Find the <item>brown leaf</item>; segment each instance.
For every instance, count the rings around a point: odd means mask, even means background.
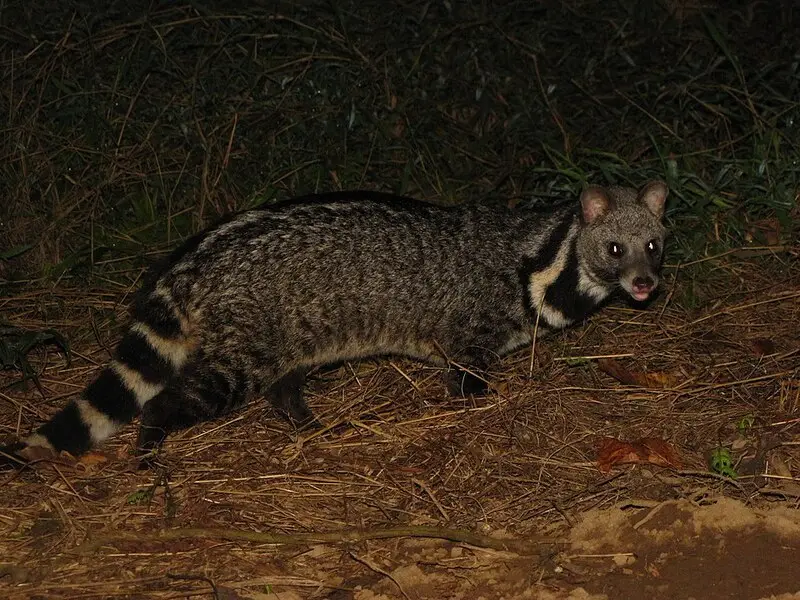
[[[654,578],[660,578],[661,576],[660,569],[659,571],[658,567],[651,563],[646,566],[646,569],[650,576]]]
[[[217,597],[220,600],[245,600],[245,597],[240,595],[235,589],[227,587],[221,586],[217,586]]]
[[[0,578],[8,576],[12,584],[21,584],[25,583],[36,582],[36,574],[32,570],[25,567],[9,564],[0,564]]]
[[[609,437],[601,437],[597,443],[597,462],[599,470],[604,473],[608,473],[616,464],[653,464],[659,466],[673,468],[680,468],[681,462],[678,452],[672,445],[659,438],[645,438],[632,442],[625,442]]]
[[[85,466],[93,466],[107,462],[108,458],[103,454],[96,452],[89,452],[82,455],[79,459],[79,463]]]
[[[604,473],[608,473],[615,464],[620,464],[632,462],[636,462],[638,458],[636,451],[631,445],[612,438],[604,437],[599,440],[597,446],[597,462],[599,470]]]
[[[769,463],[772,468],[773,473],[779,476],[789,479],[793,477],[792,472],[786,463],[781,457],[775,454],[769,456]]]
[[[74,466],[76,463],[76,458],[66,451],[62,451],[57,453],[50,449],[38,446],[27,446],[17,452],[18,456],[27,461],[33,463],[40,463],[45,464],[50,463],[54,463],[67,466]]]
[[[758,338],[751,341],[751,345],[753,352],[757,355],[762,356],[775,353],[775,343],[771,340],[767,338]]]
[[[643,376],[643,387],[663,389],[675,387],[678,383],[678,379],[676,375],[672,373],[661,371],[655,371],[651,372],[644,372],[640,374]]]
[[[780,245],[782,237],[782,228],[780,222],[777,218],[771,217],[752,222],[745,232],[745,240],[749,243],[756,243],[768,246],[775,246]]]
[[[604,372],[624,384],[640,386],[641,387],[661,389],[675,387],[678,382],[678,377],[673,373],[658,371],[647,372],[643,371],[633,371],[623,365],[620,361],[613,359],[599,359],[597,362],[599,368]]]
[[[403,473],[416,474],[424,473],[425,469],[420,467],[402,466],[397,468],[398,471]]]
[[[490,384],[490,389],[502,396],[504,395],[508,395],[510,391],[510,387],[508,381],[497,381]]]
[[[660,438],[645,438],[633,443],[645,450],[646,461],[651,464],[666,467],[679,469],[683,465],[679,454],[676,448],[671,444]]]
[[[27,446],[18,452],[19,456],[31,462],[42,460],[53,460],[58,458],[58,455],[51,450],[40,446]]]
[[[406,129],[406,122],[402,117],[398,117],[395,122],[391,130],[391,135],[396,139],[402,138],[404,136]]]

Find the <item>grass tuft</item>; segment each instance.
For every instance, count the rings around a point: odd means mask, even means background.
[[[748,3],[724,11],[721,4],[609,2],[591,0],[555,5],[409,2],[387,10],[384,2],[282,2],[274,3],[134,6],[115,2],[102,14],[87,0],[51,7],[12,2],[0,9],[0,60],[6,73],[0,98],[6,118],[0,148],[5,159],[0,167],[2,237],[0,241],[0,278],[15,279],[109,276],[130,283],[144,263],[224,213],[304,192],[354,188],[383,189],[448,203],[495,197],[550,202],[576,193],[585,182],[638,183],[650,177],[666,178],[673,192],[669,215],[696,239],[675,246],[684,258],[746,243],[751,220],[775,217],[790,236],[796,229],[800,126],[800,66],[795,13],[788,2],[767,9]]]

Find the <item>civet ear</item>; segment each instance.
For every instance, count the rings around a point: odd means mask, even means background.
[[[665,210],[665,205],[668,194],[668,186],[662,181],[656,179],[645,184],[639,192],[638,200],[643,204],[656,216],[660,219],[663,217]]]
[[[600,186],[593,185],[586,188],[581,194],[580,199],[582,210],[582,219],[585,224],[591,224],[614,208],[614,202],[604,188]]]

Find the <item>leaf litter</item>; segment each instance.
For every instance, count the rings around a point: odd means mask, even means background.
[[[245,598],[289,593],[305,597],[399,598],[408,597],[563,598],[657,598],[668,589],[705,598],[710,574],[727,590],[732,559],[748,562],[748,551],[776,568],[799,560],[791,515],[797,515],[800,413],[796,332],[784,325],[800,317],[800,304],[790,290],[800,289],[800,273],[775,258],[725,256],[716,263],[717,274],[704,293],[726,299],[691,311],[661,295],[646,311],[615,302],[583,326],[538,341],[532,375],[529,349],[509,357],[492,375],[494,393],[483,399],[448,400],[439,370],[405,360],[366,361],[316,373],[309,386],[309,402],[328,429],[296,439],[264,403],[256,401],[229,418],[199,425],[168,438],[156,472],[138,471],[134,456],[135,425],[80,461],[41,462],[30,469],[4,474],[0,497],[0,548],[11,560],[0,583],[6,597],[171,597],[182,594],[212,594],[208,580]],[[106,358],[93,339],[73,344],[73,361],[38,348],[29,354],[47,396],[44,402],[34,388],[16,389],[1,414],[4,431],[25,433],[89,380]],[[92,295],[61,293],[61,288],[38,293],[42,316],[30,312],[28,299],[5,298],[3,310],[32,329],[51,325],[73,340]],[[572,365],[561,356],[615,356],[630,370],[687,373],[681,384],[663,387],[622,384],[591,358]],[[767,580],[753,572],[744,589],[789,593],[798,587],[789,567]],[[736,479],[712,473],[708,456],[718,447],[728,448]],[[716,505],[721,528],[739,513],[750,515],[736,532],[714,531],[711,518],[687,528]],[[752,341],[767,337],[774,346],[768,354],[753,353]],[[588,518],[607,530],[577,538]],[[706,577],[683,577],[704,556]],[[597,454],[597,438],[614,440],[606,457]],[[10,384],[17,375],[7,370],[2,376]],[[667,289],[677,272],[667,268]],[[680,267],[684,278],[696,267]],[[608,544],[588,548],[589,539]]]
[[[25,434],[83,388],[107,359],[142,267],[218,214],[306,191],[358,187],[386,189],[449,202],[458,199],[550,202],[575,193],[583,183],[668,176],[676,233],[662,296],[646,312],[617,302],[589,322],[509,358],[492,373],[492,395],[484,399],[448,400],[438,370],[403,361],[369,361],[315,374],[308,397],[328,429],[297,439],[259,401],[227,419],[201,425],[169,438],[157,472],[139,472],[133,457],[134,426],[83,461],[42,460],[32,468],[0,475],[0,592],[7,598],[548,598],[787,597],[797,590],[798,429],[800,425],[800,375],[798,371],[797,114],[796,30],[786,3],[725,16],[714,4],[577,2],[548,8],[513,2],[485,14],[484,4],[410,2],[394,13],[377,3],[277,3],[269,7],[156,6],[141,22],[132,8],[115,4],[104,17],[84,2],[52,8],[14,2],[3,9],[7,108],[0,256],[1,314],[24,331],[60,334],[71,343],[72,365],[40,343],[25,349],[37,391],[10,370],[0,373],[0,425],[4,436]],[[595,443],[599,436],[620,440],[661,440],[681,456],[680,471],[653,463],[666,449],[626,448],[633,461],[599,472]],[[708,459],[719,448],[736,478],[713,472]],[[398,530],[409,535],[384,538],[362,535]]]

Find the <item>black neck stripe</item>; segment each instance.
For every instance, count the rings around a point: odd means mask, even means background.
[[[591,313],[598,304],[596,300],[590,296],[579,291],[579,268],[575,242],[573,240],[565,267],[554,282],[547,289],[545,295],[545,301],[552,307],[562,312],[564,316],[572,322],[581,321]]]
[[[536,255],[532,257],[524,257],[518,269],[519,278],[522,286],[523,302],[526,312],[531,318],[535,317],[537,307],[533,305],[530,295],[530,278],[532,274],[543,271],[554,262],[565,241],[574,222],[574,211],[568,211],[562,217],[561,221],[557,223],[544,243],[539,249]]]

